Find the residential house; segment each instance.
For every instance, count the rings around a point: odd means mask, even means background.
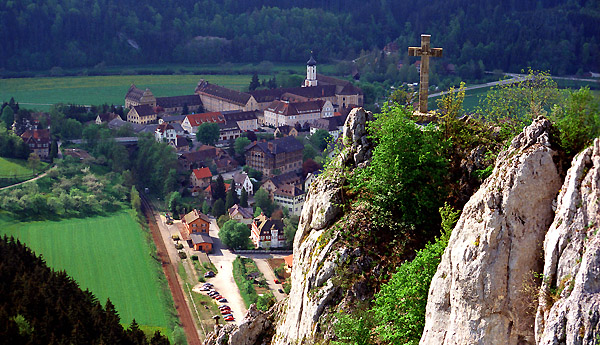
[[[206,111],[213,112],[217,112],[234,110],[243,111],[252,111],[257,109],[257,103],[252,95],[233,90],[210,83],[202,79],[199,82],[194,92],[199,95]]]
[[[192,233],[191,232],[190,237],[194,250],[199,251],[201,251],[207,253],[211,253],[213,249],[213,241],[211,237],[207,234],[201,233]]]
[[[284,225],[282,220],[275,220],[268,218],[263,214],[253,219],[252,225],[251,238],[255,247],[268,249],[273,248],[279,248],[286,245],[286,240],[284,232]]]
[[[304,202],[305,197],[303,191],[294,184],[285,184],[278,187],[273,193],[273,201],[281,207],[288,209],[289,213],[295,215],[300,216]]]
[[[30,149],[32,153],[34,153],[40,157],[40,159],[48,159],[49,155],[49,151],[51,142],[50,137],[50,133],[48,129],[27,129],[21,136],[22,139],[27,145]]]
[[[190,143],[188,139],[187,138],[183,136],[177,135],[175,144],[169,144],[174,147],[177,153],[189,152],[190,148]]]
[[[222,114],[227,122],[233,121],[237,123],[238,127],[241,132],[250,131],[256,131],[258,128],[258,124],[256,111],[223,111]]]
[[[307,122],[310,123],[321,118],[333,116],[334,111],[332,103],[329,101],[316,100],[299,102],[294,102],[275,100],[264,110],[264,121],[266,125],[274,126],[277,127],[286,125],[293,126],[297,123],[302,125]]]
[[[262,184],[261,188],[262,188],[269,193],[269,197],[273,200],[273,193],[279,188],[285,185],[291,184],[300,188],[301,188],[302,184],[302,178],[300,174],[296,172],[290,172],[270,177]]]
[[[136,87],[133,83],[126,94],[125,99],[125,108],[131,109],[136,106],[143,105],[147,105],[151,107],[156,107],[156,99],[152,93],[149,89],[143,90]]]
[[[184,130],[193,135],[198,131],[198,127],[204,122],[219,123],[224,123],[225,119],[220,112],[210,112],[206,113],[186,115],[185,119],[182,121],[181,125]]]
[[[302,167],[302,154],[304,145],[293,137],[285,137],[266,142],[255,142],[247,146],[245,154],[246,164],[253,169],[261,171],[266,178],[272,175],[286,173],[292,171],[299,171]]]
[[[203,145],[196,151],[184,153],[178,157],[178,166],[181,170],[185,170],[189,171],[195,168],[210,166],[210,164],[214,163],[214,160],[219,159],[222,155],[226,155],[226,152],[213,146]]]
[[[156,105],[161,108],[163,112],[168,114],[181,113],[187,106],[188,112],[196,112],[202,110],[203,106],[200,97],[196,94],[192,95],[177,96],[167,97],[160,97],[156,98]]]
[[[233,205],[230,209],[229,207],[228,213],[230,218],[239,222],[249,225],[253,222],[253,212],[251,207],[245,208],[244,208],[237,204]]]
[[[209,228],[211,223],[210,218],[206,215],[200,212],[196,209],[195,209],[188,213],[182,218],[182,222],[185,226],[189,233],[190,234],[196,233],[200,233],[209,234]]]
[[[101,114],[98,114],[96,118],[95,123],[99,125],[103,123],[108,123],[117,117],[119,118],[121,117],[117,114],[113,113],[105,113]]]
[[[183,121],[186,117],[188,115],[168,115],[164,116],[164,114],[160,119],[159,117],[158,123],[161,124],[164,122],[172,124],[175,123],[181,125]]]
[[[290,273],[293,266],[293,254],[291,254],[289,255],[284,257],[284,262],[285,260],[286,268]]]
[[[241,133],[239,126],[238,128],[238,123],[235,121],[230,120],[222,123],[219,123],[219,133],[220,131],[219,141],[223,141],[234,140],[239,137],[240,137]]]
[[[361,89],[355,86],[355,85],[348,81],[320,74],[317,74],[318,85],[335,86],[336,101],[331,103],[337,104],[340,109],[358,107],[363,106],[364,102],[364,95]]]
[[[212,178],[212,174],[209,168],[206,167],[202,168],[194,169],[192,172],[190,179],[192,186],[201,188],[203,189],[209,186],[211,182]]]
[[[346,118],[346,116],[335,116],[327,118],[319,119],[310,124],[310,134],[314,134],[318,129],[322,129],[327,131],[332,137],[334,141],[341,135]]]
[[[161,142],[165,142],[171,144],[171,143],[175,144],[177,139],[177,134],[175,129],[171,124],[165,123],[163,123],[158,125],[155,131],[155,137],[156,141]]]
[[[253,186],[252,182],[249,177],[245,172],[236,172],[233,176],[234,187],[238,195],[241,196],[242,192],[242,189],[245,189],[248,195],[252,195],[254,194],[253,190]]]
[[[239,166],[238,162],[232,158],[228,155],[224,155],[223,157],[214,161],[216,168],[218,173],[224,173],[232,171],[237,169]]]
[[[284,125],[285,126],[280,126],[276,128],[274,132],[274,136],[277,137],[293,136],[295,137],[299,135],[298,131],[294,126]]]
[[[316,172],[308,173],[307,175],[304,184],[304,190],[307,191],[308,191],[310,187],[316,178],[320,175],[322,171],[314,171]]]
[[[157,121],[158,114],[156,110],[153,106],[147,105],[136,105],[138,106],[133,106],[127,115],[127,121],[132,123],[141,124],[146,124],[153,123]]]

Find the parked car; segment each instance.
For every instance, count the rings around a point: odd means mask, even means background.
[[[222,316],[225,318],[229,317],[233,317],[233,314],[229,313]]]
[[[215,273],[213,271],[209,271],[205,273],[204,276],[206,278],[210,278],[215,276]]]
[[[222,299],[218,299],[218,302],[222,303],[226,303],[229,301],[225,298],[220,298]]]
[[[227,305],[222,305],[217,307],[220,309],[229,308],[231,308]]]
[[[213,290],[213,291],[208,292],[207,296],[208,295],[211,296],[211,297],[216,295],[220,295],[219,294],[218,292]]]
[[[229,310],[221,310],[221,314],[226,315],[231,314],[231,311]]]
[[[235,321],[234,317],[232,316],[227,316],[229,317],[225,317],[224,320],[227,321]]]
[[[275,284],[280,284],[280,281],[278,279],[274,279]]]
[[[285,292],[281,289],[282,288],[278,289],[278,292],[283,294]]]

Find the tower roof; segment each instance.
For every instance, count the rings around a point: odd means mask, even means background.
[[[310,58],[307,62],[307,65],[310,66],[315,66],[317,64],[316,61],[312,55],[312,52]]]

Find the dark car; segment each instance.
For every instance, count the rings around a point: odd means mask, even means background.
[[[281,289],[282,288],[278,289],[278,292],[283,294],[285,292]]]
[[[205,273],[204,276],[206,278],[210,278],[215,276],[215,273],[213,271],[209,271]]]

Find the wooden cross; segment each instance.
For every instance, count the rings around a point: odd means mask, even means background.
[[[409,47],[408,50],[409,56],[421,56],[420,73],[419,107],[419,112],[423,113],[427,113],[428,84],[429,68],[429,57],[441,57],[443,49],[441,48],[430,48],[430,41],[431,35],[421,34],[421,47]]]

